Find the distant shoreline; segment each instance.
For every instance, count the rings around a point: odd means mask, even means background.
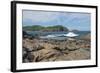
[[[91,31],[89,30],[80,30],[76,28],[74,29],[70,29],[67,27],[60,25],[50,26],[46,27],[41,25],[33,25],[31,26],[24,26],[22,27],[24,31],[41,31],[45,32],[56,31],[56,32],[59,31],[57,32],[62,31],[75,31],[73,32],[82,31]]]

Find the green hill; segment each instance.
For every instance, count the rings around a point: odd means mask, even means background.
[[[24,25],[23,30],[28,31],[68,31],[68,28],[65,27],[61,25],[51,26],[46,27],[38,25],[35,25],[31,26],[25,26]]]

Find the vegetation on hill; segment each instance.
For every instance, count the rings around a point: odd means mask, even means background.
[[[31,26],[24,26],[23,29],[27,31],[68,31],[68,28],[65,27],[60,25],[52,26],[45,27],[43,26],[38,25],[35,25]]]

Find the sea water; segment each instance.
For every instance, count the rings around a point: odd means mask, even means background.
[[[48,39],[47,38],[51,39],[55,39],[62,40],[66,39],[66,36],[63,36],[63,34],[68,34],[69,32],[62,31],[60,32],[48,32],[36,31],[27,31],[27,33],[33,36],[38,36],[44,38]],[[86,35],[90,33],[90,31],[79,31],[75,32],[72,32],[79,35],[75,38],[78,38],[82,36]],[[51,34],[51,37],[48,37],[48,34],[50,36]],[[57,37],[52,37],[55,36]]]

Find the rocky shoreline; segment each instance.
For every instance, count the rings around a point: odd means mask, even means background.
[[[51,40],[45,40],[37,38],[30,37],[32,38],[24,37],[23,40],[23,63],[34,62],[42,62],[57,61],[62,61],[77,60],[86,60],[91,58],[90,53],[91,50],[89,49],[91,48],[90,45],[90,38],[89,33],[87,37],[84,36],[84,40],[83,37],[79,39],[69,40],[67,39],[63,41]]]

